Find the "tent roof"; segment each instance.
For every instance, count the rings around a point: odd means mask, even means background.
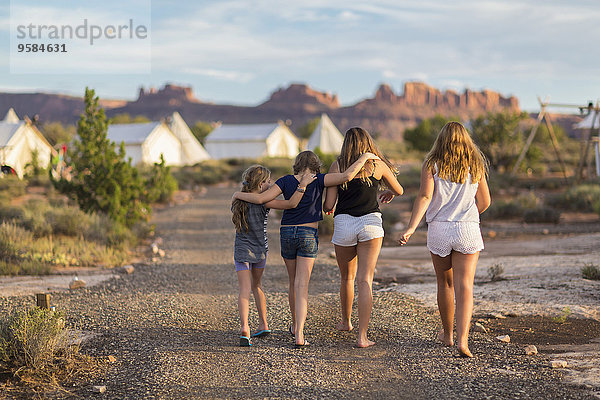
[[[319,122],[319,123],[311,135],[307,144],[307,150],[314,150],[318,148],[325,153],[338,153],[341,149],[344,140],[343,136],[328,116],[327,114],[323,113]]]
[[[0,121],[0,146],[6,146],[9,141],[20,127],[24,124],[24,122],[16,123],[11,123]]]
[[[2,122],[13,123],[17,123],[20,121],[19,118],[13,108],[10,108],[2,121]]]
[[[239,140],[263,141],[267,139],[275,129],[276,129],[281,125],[278,123],[271,123],[267,124],[240,124],[222,125],[213,130],[207,137],[205,141],[241,141]]]
[[[580,129],[588,129],[592,128],[592,121],[594,121],[593,126],[596,129],[600,128],[600,113],[599,113],[592,111],[581,121],[573,125],[573,128]]]
[[[147,138],[161,122],[149,122],[147,123],[119,124],[109,125],[107,134],[108,138],[118,144],[122,142],[126,144],[142,144]]]

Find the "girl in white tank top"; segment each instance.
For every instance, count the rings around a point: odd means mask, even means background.
[[[468,337],[473,307],[473,284],[476,266],[480,252],[483,248],[483,242],[479,225],[479,214],[489,207],[491,201],[486,178],[487,166],[485,158],[473,141],[463,125],[457,122],[449,122],[441,130],[423,165],[420,191],[414,203],[411,218],[407,228],[398,241],[400,245],[405,245],[416,229],[425,214],[428,225],[427,247],[430,251],[436,275],[438,306],[443,328],[438,334],[438,339],[447,346],[453,346],[454,342],[453,332],[454,318],[456,314],[457,349],[460,356],[473,357],[468,346]]]

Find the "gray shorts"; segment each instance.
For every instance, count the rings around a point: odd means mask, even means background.
[[[374,212],[359,217],[355,217],[347,214],[340,214],[334,217],[334,232],[332,238],[332,243],[339,246],[349,247],[357,245],[358,242],[363,242],[378,238],[384,237],[384,231],[382,225],[382,217],[380,212]]]

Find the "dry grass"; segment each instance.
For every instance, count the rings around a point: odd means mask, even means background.
[[[65,384],[89,378],[100,373],[105,368],[105,363],[92,357],[79,353],[79,346],[73,343],[72,334],[65,324],[63,313],[34,308],[27,310],[13,310],[0,318],[0,373],[7,378],[4,390],[17,392],[21,395],[29,395],[36,398],[42,393],[53,391],[68,392],[64,388]]]

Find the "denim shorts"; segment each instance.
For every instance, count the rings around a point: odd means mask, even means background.
[[[304,226],[281,226],[280,230],[281,254],[284,259],[295,259],[298,257],[316,258],[318,249],[318,232],[316,228]]]

